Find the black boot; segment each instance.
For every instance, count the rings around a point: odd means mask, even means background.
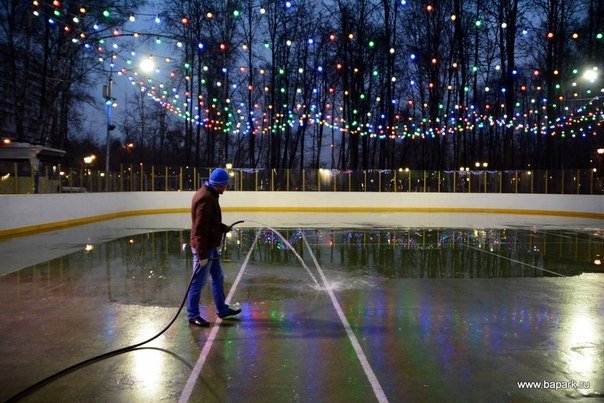
[[[227,312],[223,314],[218,314],[219,318],[224,318],[232,316],[237,315],[240,313],[241,313],[241,309],[234,309],[228,308]]]
[[[204,327],[209,327],[210,325],[210,323],[204,319],[200,317],[196,317],[196,318],[189,319],[189,323],[197,326]]]

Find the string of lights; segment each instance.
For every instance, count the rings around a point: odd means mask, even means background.
[[[433,119],[426,113],[436,106],[414,98],[390,100],[396,107],[396,116],[389,118],[372,107],[363,117],[357,109],[352,110],[353,120],[345,120],[343,110],[335,104],[347,97],[358,96],[360,101],[378,104],[383,100],[365,93],[353,94],[346,90],[339,92],[337,82],[330,84],[328,92],[333,101],[321,106],[319,100],[325,90],[316,87],[312,89],[311,102],[301,102],[284,110],[275,105],[253,104],[254,134],[259,135],[282,131],[302,125],[323,125],[331,129],[345,133],[384,139],[421,139],[460,134],[495,126],[509,128],[522,135],[558,136],[571,138],[594,136],[601,132],[604,117],[603,96],[594,94],[597,89],[577,83],[581,79],[595,85],[599,71],[596,66],[591,69],[573,69],[571,82],[564,86],[558,82],[555,86],[561,95],[551,101],[540,95],[544,92],[543,70],[515,69],[512,74],[535,82],[519,84],[514,116],[506,116],[506,105],[500,101],[507,89],[502,87],[497,89],[485,83],[480,88],[487,102],[481,104],[457,105],[448,108],[441,102],[436,107],[439,111],[439,118]],[[173,21],[158,14],[132,13],[119,28],[104,28],[99,18],[110,19],[114,13],[128,14],[128,10],[108,9],[91,10],[80,6],[77,14],[63,7],[60,1],[55,0],[51,3],[35,0],[33,14],[62,29],[72,37],[72,41],[98,53],[99,63],[111,63],[111,69],[137,87],[151,99],[179,117],[198,125],[235,135],[250,131],[248,115],[250,106],[230,98],[222,100],[228,106],[219,106],[216,98],[210,99],[199,92],[191,112],[192,97],[191,92],[192,66],[206,72],[209,67],[188,62],[182,53],[183,41],[162,32],[139,32],[126,26],[146,18],[159,26],[166,23],[177,23],[187,27],[191,21],[185,16]],[[358,69],[340,60],[335,66],[318,66],[312,71],[305,67],[282,68],[272,73],[281,76],[302,75],[327,77],[328,72],[336,78],[345,68],[356,74]],[[231,93],[255,90],[243,84],[248,74],[258,74],[262,82],[270,73],[263,68],[252,71],[245,67],[235,68],[223,67],[223,75],[231,77],[239,75],[238,83],[230,84]],[[125,38],[152,40],[158,51],[128,51],[117,42]],[[226,43],[205,44],[200,40],[196,47],[199,52],[222,52],[231,51]],[[258,90],[266,94],[272,91],[302,94],[302,88],[273,88],[266,84]],[[408,80],[406,84],[412,89],[421,85],[431,91],[439,88],[435,83]],[[415,53],[398,50],[392,47],[390,53],[400,55],[412,63],[418,62]],[[332,33],[327,40],[332,43],[343,41],[357,41],[357,37],[352,33],[339,39]],[[208,21],[224,17],[225,11],[214,10],[204,13]],[[454,93],[471,91],[467,86],[462,89],[449,85],[441,89]],[[205,77],[201,82],[202,86],[220,87],[224,83],[219,79],[209,83]],[[137,56],[148,62],[145,72],[132,61]],[[151,76],[161,76],[165,70],[156,66],[158,60],[166,64],[167,76],[157,80]],[[320,45],[321,39],[309,37],[304,46]],[[376,70],[371,73],[368,79],[381,80],[382,73]],[[267,12],[266,7],[258,5],[252,9],[262,15]],[[93,32],[88,33],[81,23],[88,19]],[[484,28],[488,21],[476,20],[475,28]],[[287,41],[287,47],[303,46],[297,41]],[[374,49],[377,41],[369,39],[366,48]],[[238,51],[247,52],[251,45],[244,43]],[[270,47],[268,40],[261,40],[257,46]],[[580,40],[579,33],[572,33],[568,39]],[[436,12],[433,5],[426,8],[428,15]],[[231,17],[239,18],[242,11],[234,10]],[[284,2],[286,10],[295,6],[292,2]],[[430,62],[437,66],[441,61],[434,57]],[[522,35],[529,35],[529,30],[521,27]],[[476,75],[481,68],[474,66],[471,71]],[[167,56],[172,47],[177,54]],[[449,19],[454,22],[458,17],[452,14]],[[602,40],[603,35],[598,33],[595,39]],[[548,33],[547,38],[552,40],[554,33]],[[557,69],[552,76],[560,76]],[[455,62],[450,68],[459,68]],[[401,81],[392,76],[392,82]]]

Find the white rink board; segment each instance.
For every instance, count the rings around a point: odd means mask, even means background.
[[[334,214],[347,214],[341,209],[352,209],[359,212],[383,209],[400,209],[408,213],[446,210],[450,214],[456,214],[455,210],[485,214],[485,209],[496,210],[500,213],[512,214],[530,210],[546,215],[558,215],[562,212],[598,215],[604,215],[604,196],[596,195],[493,194],[431,193],[309,192],[226,192],[221,198],[221,204],[225,212],[234,212],[241,216],[253,211],[272,214],[287,212],[286,221],[304,222],[308,219],[307,212],[296,210],[315,209],[310,216],[325,215],[320,221],[325,222],[327,216]],[[0,232],[40,225],[46,225],[103,216],[120,216],[149,213],[171,212],[187,212],[194,192],[123,192],[115,193],[13,195],[0,195]],[[525,213],[523,221],[531,221]]]

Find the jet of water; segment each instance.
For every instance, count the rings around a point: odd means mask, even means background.
[[[245,220],[245,222],[254,223],[260,225],[260,226],[268,229],[277,235],[283,242],[294,254],[300,262],[311,278],[314,282],[317,288],[321,288],[316,278],[300,256],[293,247],[283,236],[280,232],[273,228],[263,223],[257,222],[258,221]]]

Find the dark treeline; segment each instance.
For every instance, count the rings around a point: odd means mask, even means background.
[[[94,29],[95,22],[104,18],[102,13],[107,5],[105,1],[79,2],[45,2],[18,0],[0,1],[0,93],[2,101],[2,112],[0,116],[0,130],[3,137],[8,135],[17,141],[28,141],[61,149],[65,148],[68,137],[77,133],[77,128],[86,117],[80,105],[93,102],[88,91],[99,63],[97,55],[86,51],[84,46],[93,47],[98,39],[110,34],[115,26],[123,23],[140,4],[135,0],[120,0],[120,8],[112,8],[112,15],[106,19],[109,24],[98,30]],[[74,18],[79,21],[77,28],[72,28],[66,23],[73,23]]]
[[[153,29],[166,40],[166,46],[176,63],[175,74],[160,87],[145,83],[128,104],[128,113],[116,123],[124,139],[114,139],[115,164],[122,162],[216,166],[229,162],[238,167],[369,169],[451,169],[487,161],[489,169],[526,169],[586,168],[593,166],[596,148],[602,146],[602,72],[604,65],[604,2],[593,0],[442,0],[437,2],[394,0],[302,0],[290,2],[269,0],[168,0],[156,9],[164,23]],[[75,152],[90,141],[77,134],[78,122],[86,118],[76,104],[88,101],[86,90],[94,67],[114,60],[118,71],[121,55],[110,49],[110,38],[99,47],[99,40],[117,28],[127,32],[128,17],[139,4],[97,2],[88,6],[97,19],[104,18],[103,30],[93,30],[93,17],[81,31],[95,33],[76,43],[71,40],[74,34],[33,15],[31,3],[14,0],[3,3],[1,39],[3,80],[24,85],[2,85],[14,115],[0,117],[2,125],[14,127],[15,136]],[[34,69],[42,74],[33,97],[23,73]],[[86,42],[99,48],[97,53],[84,51]],[[41,7],[51,14],[54,5],[44,3]],[[105,8],[111,8],[111,18],[101,15]]]

